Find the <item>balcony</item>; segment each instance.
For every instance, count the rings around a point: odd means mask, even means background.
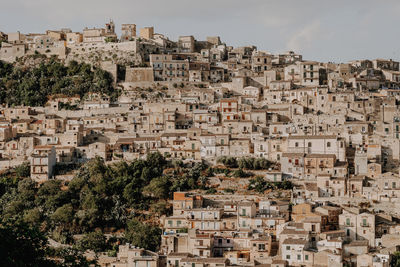
[[[197,243],[193,246],[196,248],[201,249],[210,249],[210,246],[206,244],[201,244]]]
[[[360,223],[360,226],[363,227],[370,227],[370,224],[368,223]]]

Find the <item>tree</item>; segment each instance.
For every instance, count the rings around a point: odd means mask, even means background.
[[[143,189],[143,193],[146,195],[160,199],[167,199],[170,195],[170,189],[171,183],[168,177],[166,176],[161,176],[163,177],[158,177],[151,180],[149,185],[148,185]]]
[[[392,256],[390,263],[390,266],[395,267],[400,267],[400,252],[397,251],[393,253]]]
[[[235,168],[239,166],[238,165],[236,158],[232,157],[223,156],[217,159],[218,164],[219,163],[222,163],[223,164],[227,167],[231,168]]]
[[[41,222],[42,216],[40,210],[37,208],[32,208],[34,209],[26,210],[23,217],[24,222],[25,222],[31,225],[39,225]]]
[[[263,158],[243,157],[245,158],[241,158],[238,160],[238,164],[239,168],[248,169],[258,170],[259,169],[267,169],[269,168],[271,164],[267,159]]]
[[[46,255],[47,245],[47,240],[41,232],[38,229],[30,227],[24,224],[13,223],[13,224],[0,225],[0,266],[56,266],[55,263],[47,259]]]
[[[150,177],[144,177],[147,178],[152,178],[163,175],[162,174],[162,171],[166,164],[166,161],[164,157],[158,152],[154,153],[151,153],[147,155],[147,157],[146,162],[148,167],[150,168],[151,172],[149,173]]]
[[[22,164],[15,167],[15,170],[14,168],[17,177],[30,177],[30,166],[29,162],[26,162]]]
[[[276,182],[275,184],[277,188],[285,190],[289,190],[293,189],[293,184],[289,181],[286,180],[282,182]]]
[[[6,103],[10,105],[42,106],[46,103],[48,95],[63,94],[69,96],[78,95],[82,97],[91,92],[105,94],[115,98],[118,93],[113,87],[113,80],[110,73],[95,67],[92,72],[92,68],[89,64],[73,62],[66,66],[60,61],[55,58],[47,59],[46,55],[42,57],[35,56],[42,59],[41,63],[31,67],[18,67],[14,65],[0,62],[0,77],[3,77],[0,81],[0,103]]]
[[[168,200],[173,192],[178,190],[205,189],[207,184],[207,179],[206,175],[208,167],[202,163],[197,163],[189,166],[177,161],[173,164],[158,153],[148,154],[147,160],[138,159],[130,163],[124,162],[108,165],[99,157],[84,163],[70,182],[54,180],[47,181],[39,185],[31,179],[16,175],[12,172],[5,173],[0,178],[0,226],[8,222],[23,223],[31,227],[39,227],[43,233],[64,244],[79,245],[80,249],[91,249],[98,251],[104,249],[104,235],[98,229],[124,230],[126,234],[126,239],[133,244],[148,249],[155,250],[159,247],[161,230],[155,226],[141,222],[137,219],[155,219],[144,215],[149,210],[153,212],[152,216],[159,216],[170,213],[170,206]],[[89,70],[73,65],[69,74],[82,72],[85,76]],[[66,251],[64,263],[78,255],[73,251]],[[84,239],[77,243],[73,238],[73,234],[84,234]],[[66,70],[55,66],[53,72],[62,72]],[[70,260],[67,266],[77,266]],[[54,257],[64,257],[60,255]]]
[[[168,202],[164,200],[161,200],[157,202],[152,204],[150,207],[150,210],[155,213],[159,215],[159,216],[169,214],[171,209]]]
[[[18,187],[19,199],[24,202],[25,205],[29,205],[30,203],[34,201],[35,197],[36,189],[36,184],[33,180],[29,178],[25,178],[25,179],[19,181],[18,183]]]
[[[70,248],[63,248],[63,249],[55,251],[54,256],[58,258],[62,259],[62,263],[58,265],[61,267],[88,267],[95,266],[93,267],[99,266],[95,260],[88,260],[83,256],[82,252],[76,249]]]
[[[234,177],[243,178],[247,177],[251,175],[250,173],[244,172],[242,168],[238,168],[240,169],[234,171],[233,175]]]
[[[57,224],[62,225],[66,225],[72,223],[72,221],[74,217],[74,212],[73,208],[71,204],[66,204],[61,207],[60,207],[53,213],[51,217],[53,221]]]
[[[265,191],[265,190],[274,188],[274,186],[269,182],[265,181],[265,180],[262,176],[258,176],[253,179],[251,179],[249,184],[248,187],[249,190],[254,190],[259,193],[264,193]]]
[[[136,219],[133,219],[128,222],[126,231],[125,232],[125,239],[130,243],[135,246],[149,250],[153,251],[157,251],[160,245],[161,239],[161,229],[155,226],[148,225],[141,222]]]
[[[91,250],[92,250],[97,253],[101,252],[106,250],[107,246],[106,242],[106,238],[102,232],[98,230],[96,231],[85,234],[83,238],[77,242],[77,248],[82,251]]]

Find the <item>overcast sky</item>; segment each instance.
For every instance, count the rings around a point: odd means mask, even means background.
[[[198,1],[188,0],[61,0],[15,0],[9,1],[1,0],[0,19],[0,32],[43,32],[48,29],[70,28],[74,31],[80,31],[85,27],[102,27],[107,20],[113,19],[119,32],[121,23],[135,23],[138,29],[145,26],[155,26],[155,32],[164,34],[174,41],[181,35],[194,35],[197,40],[204,40],[206,36],[219,35],[223,42],[233,46],[256,45],[259,50],[265,50],[276,53],[292,50],[302,54],[304,58],[325,61],[343,62],[355,59],[392,58],[400,61],[400,0],[202,0]]]

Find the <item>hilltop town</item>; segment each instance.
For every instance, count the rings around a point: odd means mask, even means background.
[[[277,54],[259,50],[256,46],[232,47],[216,36],[197,41],[194,36],[180,36],[178,40],[171,40],[151,27],[136,29],[136,24],[122,24],[120,37],[116,33],[114,21],[110,21],[104,28],[85,28],[79,33],[68,29],[48,30],[44,33],[0,33],[0,101],[0,167],[2,177],[19,178],[12,183],[3,179],[0,195],[2,216],[42,226],[55,247],[80,245],[87,258],[94,258],[103,267],[134,267],[321,266],[399,266],[392,262],[400,261],[400,78],[399,62],[389,59],[362,59],[344,63],[310,61],[293,51]],[[103,243],[121,237],[114,245],[113,253],[107,253],[106,246],[83,245],[82,235],[99,230]],[[107,201],[107,212],[101,213],[98,201]],[[21,200],[18,194],[29,189],[32,195]]]

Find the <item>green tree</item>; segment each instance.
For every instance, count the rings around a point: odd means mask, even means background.
[[[15,223],[11,225],[7,224],[0,225],[0,266],[56,266],[55,263],[47,259],[46,255],[47,245],[47,240],[39,230],[35,228],[31,228],[24,224]]]
[[[81,98],[91,92],[109,95],[114,98],[118,95],[118,91],[113,88],[113,80],[111,74],[103,70],[97,68],[93,68],[87,64],[71,61],[67,67],[60,61],[54,58],[48,59],[45,56],[37,58],[42,58],[42,62],[32,67],[19,67],[15,65],[4,63],[0,61],[0,89],[0,103],[5,103],[11,105],[17,105],[42,106],[46,103],[48,95],[63,94],[68,96],[79,95]]]
[[[14,168],[17,177],[30,177],[30,166],[29,162],[26,162],[18,166]]]
[[[85,234],[83,238],[77,242],[77,248],[82,251],[91,250],[92,250],[97,253],[101,252],[106,250],[107,246],[106,242],[106,238],[102,232],[98,230],[96,231]]]
[[[59,225],[66,225],[71,224],[74,218],[74,211],[72,205],[73,204],[66,204],[61,207],[60,207],[53,213],[51,217],[54,222]]]
[[[265,190],[274,188],[274,185],[267,181],[261,176],[258,176],[253,179],[251,179],[249,184],[248,187],[249,190],[254,190],[259,193],[264,193],[265,191]]]
[[[393,267],[400,267],[400,252],[397,251],[393,253],[392,256],[390,263],[390,266]]]
[[[161,239],[161,229],[155,226],[148,225],[141,222],[136,219],[133,219],[128,222],[126,231],[125,232],[125,239],[130,243],[135,246],[139,247],[153,251],[157,251],[160,245]]]
[[[41,211],[37,208],[32,208],[34,209],[26,210],[23,217],[24,222],[25,222],[31,225],[38,225],[41,223],[42,219]]]
[[[171,183],[168,176],[162,176],[152,179],[150,182],[147,186],[143,188],[143,193],[149,196],[160,199],[167,199],[170,195],[170,191]]]

